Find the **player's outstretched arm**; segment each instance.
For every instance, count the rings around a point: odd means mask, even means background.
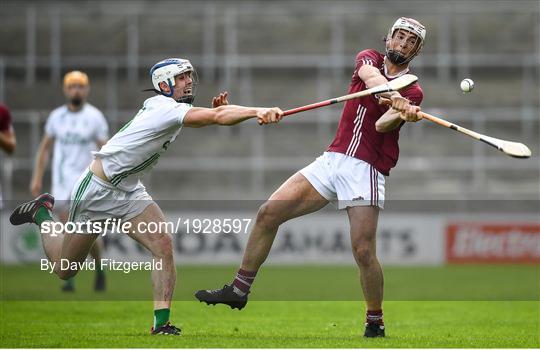
[[[248,107],[233,105],[223,105],[216,108],[208,109],[209,108],[194,107],[189,110],[186,114],[183,121],[183,125],[187,127],[201,127],[211,125],[234,125],[249,119],[256,118],[259,124],[266,124],[279,122],[283,116],[283,111],[278,107],[270,108]]]

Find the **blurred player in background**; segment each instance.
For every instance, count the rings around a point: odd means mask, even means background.
[[[382,105],[376,97],[370,96],[346,101],[335,139],[323,155],[287,180],[260,209],[245,250],[242,263],[232,283],[216,290],[200,290],[195,294],[197,298],[210,304],[223,303],[240,310],[247,304],[247,296],[258,270],[267,257],[280,225],[288,220],[320,210],[330,202],[337,202],[338,209],[345,209],[348,213],[353,253],[360,271],[360,279],[367,307],[365,337],[385,337],[382,308],[383,294],[383,273],[376,255],[376,233],[379,211],[384,206],[385,178],[397,162],[399,150],[398,145],[399,130],[405,121],[415,122],[420,119],[417,113],[424,94],[417,82],[404,90],[383,95],[391,100],[392,109]],[[398,18],[385,37],[386,55],[371,48],[357,53],[355,68],[349,88],[349,93],[353,93],[382,84],[409,72],[409,62],[421,51],[426,33],[424,26],[414,19]]]
[[[41,193],[43,175],[48,163],[51,149],[54,144],[52,174],[52,193],[56,201],[56,212],[60,221],[65,223],[68,219],[70,195],[73,188],[81,173],[88,167],[92,160],[91,152],[95,151],[105,144],[108,138],[108,126],[104,116],[97,108],[87,102],[90,86],[87,74],[79,71],[71,71],[64,76],[63,87],[66,103],[51,112],[45,126],[45,132],[39,147],[30,186],[30,191],[34,197]],[[104,272],[99,268],[100,264],[96,264],[96,275],[94,289],[102,292],[105,288],[105,279]],[[102,240],[97,240],[90,250],[90,254],[96,261],[100,261],[103,244]],[[62,287],[62,291],[74,291],[74,279],[68,279]]]
[[[16,137],[14,129],[12,125],[12,120],[10,111],[8,107],[4,104],[0,104],[0,147],[3,151],[9,155],[13,154],[16,146]],[[0,184],[0,211],[3,207],[3,200],[1,188],[1,182]]]
[[[156,95],[146,100],[136,116],[116,133],[99,151],[93,153],[94,157],[89,169],[82,174],[73,190],[69,221],[77,222],[100,221],[110,218],[118,218],[133,225],[128,235],[150,251],[154,260],[162,263],[162,269],[152,271],[152,282],[154,294],[154,322],[151,334],[166,334],[179,335],[181,330],[169,323],[171,302],[176,280],[176,268],[174,263],[171,233],[166,231],[165,218],[161,210],[148,193],[140,180],[157,162],[160,157],[177,137],[183,126],[196,128],[212,125],[233,125],[256,117],[260,124],[275,123],[281,119],[283,112],[278,108],[259,108],[228,105],[227,94],[223,93],[213,99],[213,108],[192,107],[196,84],[194,69],[188,59],[170,58],[157,63],[149,70]],[[61,258],[78,263],[85,259],[98,234],[85,232],[80,234],[66,234],[55,237],[48,234],[41,234],[45,252],[51,262],[58,262]],[[9,219],[15,225],[30,222],[40,225],[51,220],[50,212],[54,204],[54,198],[48,194],[43,194],[34,200],[23,204],[16,208]],[[76,274],[78,270],[61,270],[57,265],[55,273],[64,280]],[[165,229],[158,233],[147,233],[144,229],[149,222]]]
[[[12,119],[10,111],[8,107],[4,104],[0,104],[0,148],[8,154],[10,155],[14,152],[16,145],[16,137],[14,129],[12,123]]]

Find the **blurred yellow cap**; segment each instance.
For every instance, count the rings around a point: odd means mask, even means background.
[[[65,87],[68,86],[75,84],[79,84],[83,86],[85,86],[89,85],[89,79],[86,73],[79,71],[72,71],[67,73],[64,77],[64,79],[63,83]]]

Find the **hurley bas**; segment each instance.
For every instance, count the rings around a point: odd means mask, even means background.
[[[111,271],[121,271],[125,273],[142,270],[149,271],[158,271],[162,270],[162,259],[157,260],[153,259],[147,262],[117,261],[113,259],[101,259],[99,262],[101,270],[107,269]],[[96,261],[71,262],[67,259],[61,259],[59,264],[57,267],[57,262],[50,262],[46,259],[40,259],[40,269],[43,271],[47,271],[52,274],[56,268],[60,269],[61,271],[72,270],[87,270],[96,271]]]

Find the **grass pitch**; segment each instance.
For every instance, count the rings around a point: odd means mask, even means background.
[[[194,347],[198,348],[233,347],[316,347],[321,348],[344,347],[519,347],[540,348],[540,313],[539,290],[540,272],[538,266],[468,266],[421,268],[385,268],[387,297],[384,306],[387,337],[383,339],[366,339],[362,337],[364,308],[354,267],[264,267],[253,289],[252,299],[244,311],[232,310],[223,305],[209,306],[193,301],[192,293],[195,289],[217,287],[232,276],[235,267],[180,267],[176,295],[171,316],[173,323],[183,329],[182,337],[149,336],[152,317],[152,304],[148,297],[150,286],[148,273],[108,273],[109,291],[97,296],[91,290],[93,273],[84,271],[76,280],[76,293],[69,295],[59,293],[60,281],[32,266],[1,266],[1,289],[2,293],[0,334],[2,347]],[[500,286],[499,291],[488,289]]]

